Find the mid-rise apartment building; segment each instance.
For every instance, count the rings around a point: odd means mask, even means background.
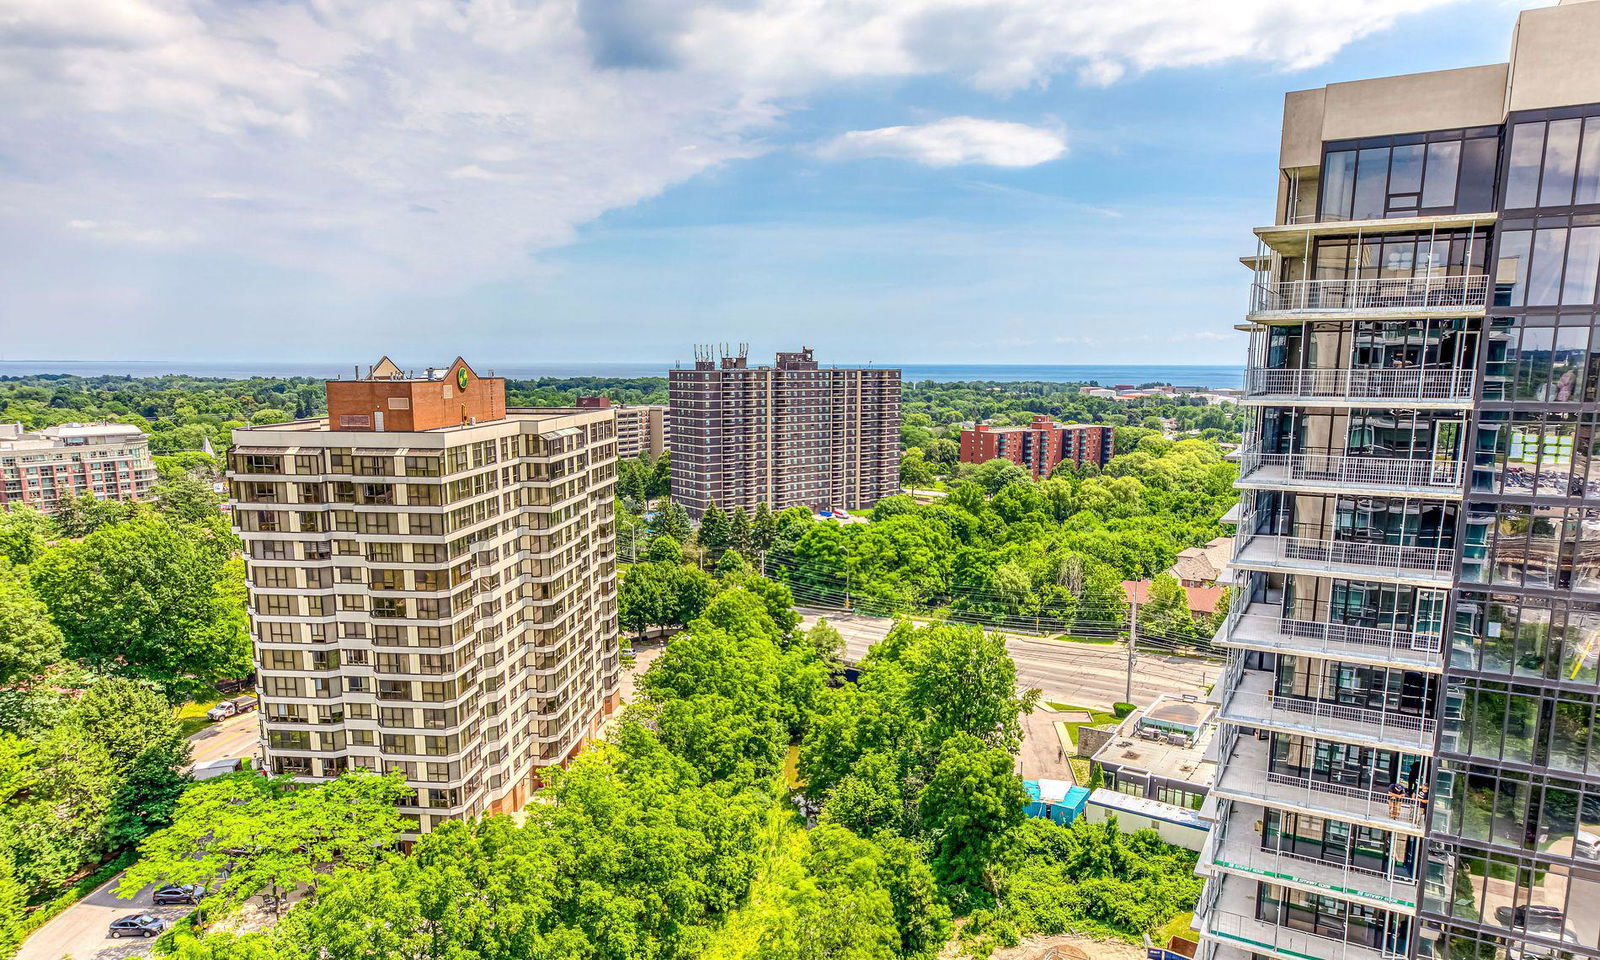
[[[480,377],[460,358],[439,375],[409,376],[384,359],[364,379],[328,381],[328,417],[234,431],[229,474],[233,515],[246,549],[265,758],[270,771],[308,781],[331,777],[349,768],[401,769],[418,796],[406,811],[424,831],[446,818],[519,810],[538,783],[541,769],[570,759],[616,704],[620,682],[614,543],[615,426],[610,410],[557,411],[505,408],[504,379]]]
[[[607,397],[578,397],[577,407],[581,409],[611,409],[616,420],[618,455],[622,460],[643,456],[658,458],[670,449],[670,415],[668,406],[659,404],[615,404]]]
[[[1079,467],[1089,463],[1104,467],[1113,454],[1113,429],[1107,425],[1057,423],[1047,416],[1036,415],[1027,426],[995,426],[979,423],[960,431],[959,460],[966,463],[983,463],[995,459],[1007,459],[1029,470],[1036,479],[1048,477],[1060,462],[1067,462]]]
[[[1600,364],[1600,3],[1580,1],[1522,13],[1508,63],[1347,83],[1287,95],[1275,223],[1257,229],[1245,388],[1247,431],[1241,454],[1242,509],[1233,561],[1240,585],[1219,642],[1230,650],[1229,668],[1216,690],[1221,724],[1212,833],[1200,865],[1209,878],[1195,924],[1211,959],[1600,957],[1600,743],[1593,740],[1600,668],[1600,485],[1592,485]]]
[[[0,424],[0,510],[21,503],[48,513],[56,510],[61,502],[89,493],[100,499],[135,500],[146,498],[155,482],[156,474],[146,435],[134,425],[116,423],[70,423],[31,432],[23,430],[20,424]]]
[[[694,367],[670,370],[669,390],[672,443],[672,498],[698,518],[713,501],[721,508],[753,510],[763,501],[775,510],[797,505],[815,509],[864,509],[899,491],[900,370],[875,368],[822,368],[810,347],[798,352],[779,352],[772,366],[749,367],[745,351],[715,359],[708,348],[698,348]]]

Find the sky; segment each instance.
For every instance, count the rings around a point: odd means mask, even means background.
[[[0,359],[368,361],[385,352],[417,362],[463,355],[479,363],[682,360],[697,342],[749,342],[754,357],[811,344],[825,363],[1241,363],[1248,274],[1236,257],[1254,250],[1250,227],[1271,221],[1283,92],[1337,81],[1504,61],[1519,4],[1485,0],[505,0],[5,0],[0,3]]]

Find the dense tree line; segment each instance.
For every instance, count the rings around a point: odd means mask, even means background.
[[[1125,618],[1121,581],[1158,577],[1175,561],[1178,552],[1228,532],[1217,520],[1237,498],[1232,486],[1236,471],[1213,442],[1200,439],[1173,441],[1146,432],[1130,451],[1112,459],[1103,472],[1066,472],[1037,483],[1006,460],[984,464],[935,502],[921,504],[902,494],[876,504],[869,524],[842,524],[797,516],[772,551],[767,566],[803,600],[835,606],[848,600],[854,608],[883,613],[944,610],[963,619],[1001,624],[1043,620],[1088,635],[1099,635]],[[1209,627],[1190,621],[1181,594],[1162,582],[1161,625],[1166,632],[1202,639]],[[1179,616],[1169,616],[1176,595]]]
[[[189,747],[175,719],[174,706],[211,690],[217,681],[247,677],[252,669],[245,611],[243,566],[208,476],[166,461],[152,501],[136,504],[81,498],[51,518],[23,506],[0,514],[0,902],[39,903],[79,875],[168,822],[188,779]],[[18,932],[0,921],[0,948]]]

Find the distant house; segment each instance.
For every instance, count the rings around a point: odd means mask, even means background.
[[[1184,585],[1189,613],[1196,619],[1210,616],[1216,613],[1227,591],[1226,586],[1202,586],[1192,587]],[[1153,582],[1149,580],[1122,581],[1125,596],[1130,602],[1142,606],[1149,602],[1151,589]]]
[[[1226,567],[1233,550],[1233,537],[1219,537],[1200,547],[1192,547],[1181,551],[1172,567],[1167,571],[1185,587],[1208,587],[1220,584],[1229,585],[1231,579]]]

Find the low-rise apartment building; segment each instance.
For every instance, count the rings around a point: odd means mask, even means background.
[[[503,379],[480,377],[460,358],[441,375],[408,376],[385,359],[360,380],[328,381],[328,417],[234,431],[229,474],[233,517],[246,548],[265,758],[271,772],[310,781],[336,776],[346,769],[401,770],[418,796],[404,811],[425,831],[444,819],[519,809],[538,785],[541,770],[573,757],[617,701],[620,682],[614,540],[615,423],[611,410],[556,411],[505,408]]]
[[[57,510],[61,502],[88,493],[101,499],[138,500],[147,497],[157,478],[146,435],[134,425],[115,423],[69,423],[32,432],[24,431],[20,424],[0,424],[0,509],[21,503],[48,513]]]
[[[964,463],[982,463],[997,459],[1007,459],[1029,470],[1036,479],[1045,478],[1064,460],[1078,467],[1090,462],[1103,467],[1113,454],[1113,429],[1106,425],[1056,423],[1050,417],[1039,415],[1027,426],[994,426],[980,423],[961,430],[958,458]]]

